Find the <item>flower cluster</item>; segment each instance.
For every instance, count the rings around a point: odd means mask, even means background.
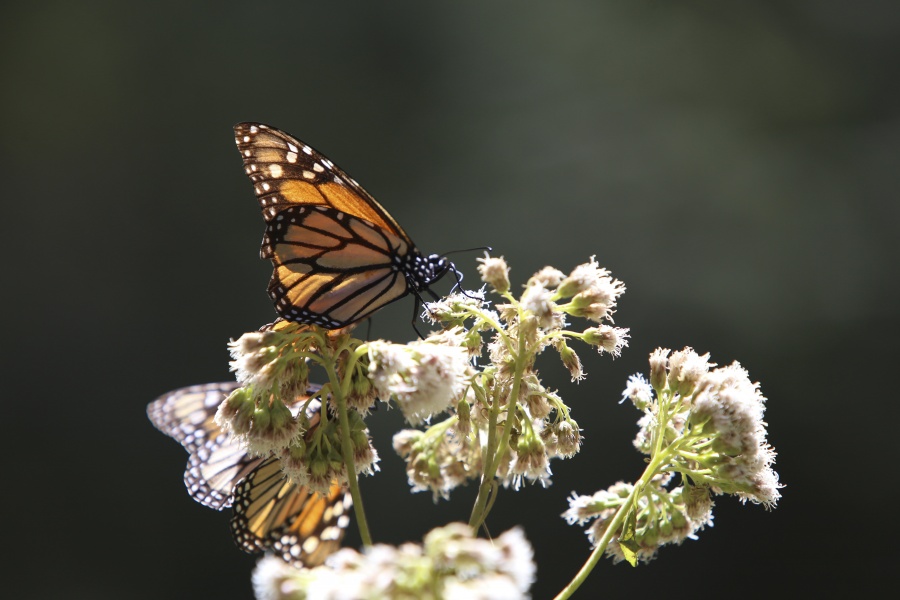
[[[462,397],[468,387],[472,372],[467,349],[463,345],[464,335],[461,329],[457,328],[432,335],[426,339],[403,344],[375,341],[368,344],[369,374],[378,397],[386,401],[393,397],[409,423],[415,426],[445,410]]]
[[[368,547],[361,553],[348,549],[341,550],[330,558],[325,566],[307,570],[296,570],[277,558],[271,557],[261,560],[253,575],[254,592],[259,600],[289,600],[359,598],[380,599],[454,599],[521,598],[526,596],[535,576],[532,548],[518,527],[506,532],[491,541],[475,538],[468,526],[460,523],[452,523],[428,532],[422,545],[408,543],[397,547],[380,544]]]
[[[668,490],[665,486],[669,478],[657,476],[644,488],[635,505],[634,528],[630,543],[615,537],[610,540],[605,552],[616,563],[628,558],[630,553],[638,560],[648,561],[654,557],[660,547],[669,544],[680,544],[686,539],[694,537],[697,531],[712,523],[712,503],[707,494],[701,500],[692,495],[692,489],[681,486]],[[569,501],[570,507],[563,515],[569,524],[583,524],[593,522],[586,532],[592,545],[597,546],[606,534],[618,511],[629,507],[629,499],[634,492],[635,485],[619,482],[590,496],[580,496],[573,494]]]
[[[591,542],[617,561],[626,558],[632,562],[651,559],[662,545],[681,542],[712,521],[712,493],[737,495],[742,501],[751,501],[772,508],[780,497],[777,473],[771,469],[776,454],[767,441],[763,417],[765,400],[757,383],[752,383],[746,371],[737,363],[718,368],[709,361],[709,354],[700,355],[689,347],[679,352],[658,348],[650,355],[650,381],[639,374],[630,378],[622,397],[643,412],[634,446],[649,457],[648,471],[637,485],[618,483],[591,496],[572,495],[569,510],[562,516],[571,524],[593,522],[587,533]],[[684,485],[667,489],[675,474],[680,475]]]
[[[327,493],[334,482],[346,485],[349,481],[347,465],[342,455],[342,433],[337,419],[331,418],[317,423],[310,419],[303,435],[295,438],[277,454],[282,466],[282,470],[293,482],[321,493]],[[362,417],[355,411],[348,412],[350,436],[355,474],[371,474],[378,469],[377,463],[379,459],[368,435],[368,431]]]
[[[283,503],[270,505],[264,490],[256,524],[266,537],[259,547],[290,558],[318,553],[310,564],[319,565],[333,547],[318,547],[317,540],[338,541],[348,520],[329,501],[352,503],[364,548],[361,553],[345,548],[328,558],[325,565],[298,569],[271,555],[260,562],[252,579],[258,599],[295,600],[310,598],[525,598],[535,576],[532,550],[519,528],[488,541],[475,538],[494,505],[500,485],[518,490],[525,482],[550,485],[551,460],[575,457],[582,445],[582,430],[558,392],[544,385],[536,364],[547,349],[556,353],[574,383],[586,378],[574,339],[616,358],[629,341],[629,330],[615,326],[612,319],[625,286],[592,258],[567,273],[548,266],[530,276],[519,295],[514,295],[505,259],[485,255],[478,271],[487,287],[475,292],[462,291],[425,306],[425,317],[441,328],[426,338],[403,344],[353,339],[347,329],[331,331],[315,326],[280,322],[230,343],[231,365],[240,384],[219,406],[214,421],[252,456],[277,458],[286,477],[302,488],[280,487]],[[568,598],[603,555],[634,564],[654,558],[661,546],[681,543],[712,523],[713,495],[730,494],[771,508],[780,497],[778,476],[772,468],[776,454],[766,440],[765,399],[739,363],[719,367],[689,347],[677,352],[659,348],[650,355],[649,377],[633,375],[622,394],[642,413],[634,446],[647,457],[645,473],[634,483],[621,482],[590,495],[572,495],[564,519],[583,526],[594,549],[585,567],[558,597]],[[471,479],[480,481],[468,524],[452,524],[430,531],[422,544],[372,545],[356,475],[376,471],[378,459],[364,421],[378,401],[396,403],[410,427],[393,435],[393,448],[404,461],[412,491],[431,491],[435,501]],[[159,399],[149,410],[154,423],[181,441],[184,427],[203,422],[204,432],[222,439],[208,420],[208,406],[186,405],[184,423],[175,423],[180,405]],[[333,496],[308,503],[306,489]],[[502,299],[492,307],[484,298],[488,288]],[[319,384],[310,383],[311,370],[320,370]],[[576,318],[588,321],[576,328]]]
[[[772,508],[780,497],[777,473],[772,468],[776,452],[766,441],[766,425],[763,419],[766,398],[761,394],[758,383],[751,382],[747,371],[738,363],[716,368],[709,361],[709,354],[699,355],[689,347],[681,351],[671,352],[666,349],[657,349],[651,356],[651,382],[643,385],[633,379],[625,393],[645,413],[635,444],[638,449],[649,455],[665,453],[669,456],[669,470],[680,472],[695,486],[704,486],[716,493],[736,494],[742,501],[751,501]]]
[[[336,373],[348,368],[357,376],[362,369],[358,362],[348,366],[346,357],[359,343],[342,332],[329,333],[319,329],[289,323],[280,329],[248,333],[229,345],[232,356],[232,368],[243,385],[222,402],[216,414],[216,423],[236,438],[250,454],[261,456],[278,456],[284,472],[295,483],[326,494],[334,482],[348,483],[347,467],[342,455],[342,431],[335,416],[334,391],[329,383],[323,386],[309,384],[310,364],[324,366]],[[356,473],[371,473],[377,469],[378,456],[369,438],[363,416],[371,404],[371,386],[356,384],[344,394],[355,410],[348,413],[348,429]],[[329,410],[321,411],[322,400],[327,402]]]
[[[417,373],[429,363],[408,350],[381,357],[370,354],[371,366],[383,364],[383,377],[372,371],[378,390],[394,385],[389,391],[399,400],[408,393],[411,408],[403,411],[413,425],[443,410],[451,411],[446,420],[432,425],[425,431],[405,430],[394,437],[395,450],[407,461],[407,472],[414,491],[430,490],[436,496],[447,497],[451,489],[471,478],[480,477],[484,486],[497,477],[503,484],[517,489],[526,481],[550,484],[550,459],[573,457],[581,447],[581,430],[558,394],[544,387],[535,367],[536,357],[549,347],[556,351],[575,381],[584,377],[581,359],[568,343],[575,338],[617,357],[627,342],[628,331],[610,324],[624,286],[592,259],[567,275],[549,266],[531,276],[518,299],[510,291],[509,268],[502,258],[486,256],[478,261],[482,280],[505,300],[492,311],[481,293],[459,293],[427,305],[426,316],[445,327],[439,338],[453,349],[456,360],[481,357],[484,336],[488,337],[487,352],[490,363],[463,376],[461,367],[451,368],[449,359],[429,361],[443,366],[440,386]],[[595,323],[583,331],[570,330],[567,319],[579,316]],[[418,398],[421,389],[430,390],[423,399]],[[449,380],[460,385],[447,387]]]

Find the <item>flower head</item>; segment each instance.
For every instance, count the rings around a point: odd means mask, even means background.
[[[479,474],[481,455],[478,448],[468,436],[460,434],[458,430],[442,424],[426,432],[408,429],[401,431],[394,435],[393,442],[394,448],[398,455],[406,460],[407,466],[406,471],[413,492],[431,491],[435,500],[439,497],[448,498],[450,491]]]
[[[750,381],[747,371],[736,362],[706,373],[697,380],[696,390],[690,400],[690,411],[687,423],[694,431],[710,437],[715,456],[711,456],[707,464],[715,470],[710,482],[714,490],[738,495],[742,499],[772,507],[780,497],[778,475],[770,468],[775,459],[775,451],[766,441],[766,425],[763,419],[766,398],[760,393],[759,384]]]
[[[620,543],[623,531],[622,526],[614,533],[604,553],[616,562],[623,561],[630,552],[637,560],[646,562],[652,559],[663,545],[680,544],[685,540],[694,537],[696,532],[712,523],[711,502],[705,505],[708,510],[698,510],[700,505],[695,503],[690,510],[686,503],[684,490],[681,486],[669,491],[665,488],[666,478],[656,477],[644,489],[633,504],[627,502],[634,492],[634,485],[619,482],[606,490],[601,490],[590,496],[580,496],[573,494],[569,501],[570,507],[562,516],[571,524],[590,524],[585,533],[593,545],[597,545],[604,537],[619,510],[627,510],[633,506],[636,513],[634,531],[627,552]]]
[[[629,329],[616,327],[605,325],[590,328],[584,331],[582,335],[585,342],[592,345],[596,346],[600,353],[606,352],[615,358],[620,356],[623,348],[628,345]]]
[[[284,474],[295,483],[307,487],[316,492],[327,494],[334,482],[348,483],[348,472],[341,453],[342,436],[337,419],[323,419],[320,412],[319,403],[315,402],[307,409],[305,433],[297,437],[277,454]],[[348,411],[351,445],[356,473],[371,474],[378,469],[379,458],[371,442],[365,423],[357,411]]]
[[[526,289],[522,296],[521,301],[522,307],[536,317],[538,325],[546,330],[561,325],[560,317],[556,310],[556,306],[552,299],[552,293],[545,288],[539,285],[530,285]]]
[[[278,450],[287,446],[295,437],[301,433],[302,425],[280,398],[271,395],[267,398],[256,398],[252,392],[252,388],[237,388],[220,404],[215,417],[216,423],[224,430],[232,434],[246,449],[249,453],[263,456],[274,450]]]
[[[330,557],[326,565],[310,569],[299,570],[282,567],[283,562],[273,557],[264,558],[257,566],[253,576],[254,590],[259,600],[339,599],[346,598],[458,598],[524,598],[535,577],[533,551],[519,528],[512,529],[491,540],[477,539],[466,524],[452,523],[433,530],[426,535],[423,544],[408,543],[397,547],[380,544],[365,548],[362,554],[346,547]]]
[[[380,397],[384,400],[394,397],[409,423],[417,424],[446,409],[453,402],[461,398],[469,382],[470,374],[467,349],[463,345],[464,335],[458,330],[454,335],[446,332],[404,345],[378,341],[368,343],[369,374]]]
[[[529,286],[533,283],[549,289],[555,289],[565,277],[565,274],[561,271],[551,266],[547,266],[542,269],[533,275],[529,281]]]
[[[644,379],[643,375],[638,374],[629,377],[627,386],[623,394],[623,400],[628,399],[641,411],[647,410],[650,406],[653,400],[653,391],[649,383]]]
[[[509,274],[509,268],[503,257],[492,257],[486,254],[484,258],[477,259],[479,263],[478,270],[483,281],[487,283],[499,293],[504,293],[508,291],[510,287]]]
[[[700,378],[708,372],[710,368],[717,366],[709,361],[709,353],[702,355],[697,354],[692,348],[688,347],[683,350],[672,353],[668,360],[669,375],[668,380],[670,387],[676,392],[684,396],[690,395],[694,390]]]

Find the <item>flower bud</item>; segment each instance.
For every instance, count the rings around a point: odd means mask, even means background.
[[[509,268],[505,260],[501,257],[492,257],[487,255],[483,258],[477,259],[479,263],[478,270],[481,276],[482,280],[490,285],[499,293],[506,293],[510,288],[510,283],[508,275]]]
[[[220,405],[215,416],[215,421],[223,430],[231,432],[234,436],[241,436],[247,434],[251,429],[256,406],[250,389],[243,387],[235,389]]]
[[[650,365],[650,384],[658,394],[667,387],[667,379],[668,357],[670,350],[663,348],[657,348],[651,353],[649,361]]]
[[[548,266],[546,266],[532,276],[529,280],[529,285],[536,284],[549,289],[553,289],[558,286],[565,276],[562,272],[555,268]]]
[[[457,403],[456,411],[458,419],[457,428],[461,435],[468,435],[471,431],[471,408],[465,397]]]
[[[526,288],[522,296],[521,301],[523,308],[532,314],[536,317],[540,327],[547,329],[552,328],[558,320],[554,318],[554,312],[556,309],[556,305],[551,299],[551,294],[546,288],[537,285],[533,285]]]
[[[581,443],[581,435],[577,423],[573,420],[562,421],[554,425],[552,429],[556,436],[557,442],[556,454],[563,458],[569,458],[575,455],[579,451]]]
[[[621,349],[628,345],[629,329],[625,328],[619,328],[606,325],[601,326],[589,328],[582,333],[583,339],[586,343],[597,347],[599,352],[606,352],[616,357],[621,356]]]
[[[576,353],[561,339],[553,344],[560,356],[564,365],[569,372],[573,381],[578,381],[584,378],[584,374],[580,359]]]
[[[638,374],[629,377],[626,388],[623,393],[623,401],[626,399],[630,400],[638,410],[645,411],[653,404],[653,394],[652,389],[643,376]]]
[[[709,363],[709,353],[699,356],[692,348],[688,347],[683,350],[674,352],[669,359],[669,382],[682,397],[691,395],[694,391],[697,383],[703,375],[705,375],[714,364]]]
[[[365,415],[369,413],[370,409],[374,406],[377,394],[371,381],[363,372],[356,371],[351,381],[351,385],[347,399],[347,403],[348,407],[353,409],[361,415]]]

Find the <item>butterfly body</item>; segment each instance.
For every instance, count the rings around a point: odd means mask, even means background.
[[[320,495],[290,481],[283,475],[278,458],[247,455],[239,442],[215,423],[214,418],[218,406],[239,385],[233,381],[181,388],[165,394],[148,405],[147,413],[152,423],[161,431],[183,445],[190,455],[184,478],[185,485],[194,500],[217,511],[232,506],[231,530],[236,544],[248,553],[271,552],[298,566],[316,566],[338,548],[349,521],[350,493],[335,482],[327,494]],[[313,428],[318,422],[320,405],[314,399],[306,411]],[[299,398],[291,407],[295,413],[304,403],[308,396]],[[308,393],[317,391],[315,386]]]
[[[380,308],[411,293],[420,301],[423,292],[431,293],[430,286],[449,271],[457,273],[455,266],[445,258],[435,254],[423,255],[399,225],[371,195],[332,162],[306,144],[279,130],[257,123],[242,123],[235,126],[235,138],[266,222],[266,230],[259,255],[273,263],[273,273],[268,290],[280,316],[291,321],[316,324],[333,330],[364,319]]]

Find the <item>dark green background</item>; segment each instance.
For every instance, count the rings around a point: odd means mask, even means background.
[[[900,20],[895,2],[429,2],[6,3],[0,13],[0,93],[3,278],[3,546],[3,589],[12,598],[248,598],[253,560],[232,546],[225,517],[190,501],[181,484],[185,452],[150,426],[143,409],[155,396],[180,385],[230,379],[225,343],[274,318],[265,288],[271,269],[256,257],[263,224],[231,136],[234,122],[254,119],[286,129],[331,157],[379,199],[427,253],[489,245],[508,259],[516,287],[545,263],[567,270],[593,255],[628,285],[615,323],[632,329],[631,345],[616,362],[582,351],[589,379],[571,385],[553,356],[544,356],[545,382],[566,397],[585,433],[584,451],[573,460],[554,463],[554,486],[502,493],[488,524],[493,535],[521,522],[536,548],[539,578],[534,597],[545,598],[568,582],[589,552],[584,535],[558,518],[572,489],[584,494],[639,475],[643,462],[631,446],[638,412],[617,400],[629,374],[646,370],[646,356],[657,346],[694,347],[722,365],[738,359],[762,385],[785,496],[775,512],[720,498],[714,527],[638,569],[602,562],[579,598],[726,593],[731,596],[856,591],[896,578],[896,405],[900,119]],[[362,482],[375,538],[390,543],[419,539],[431,526],[467,516],[473,486],[434,506],[429,495],[411,495],[389,437],[400,424],[398,411],[380,411],[370,418],[384,471]],[[378,313],[371,335],[402,341],[412,338],[409,299]],[[453,256],[471,284],[477,283],[473,253]]]

